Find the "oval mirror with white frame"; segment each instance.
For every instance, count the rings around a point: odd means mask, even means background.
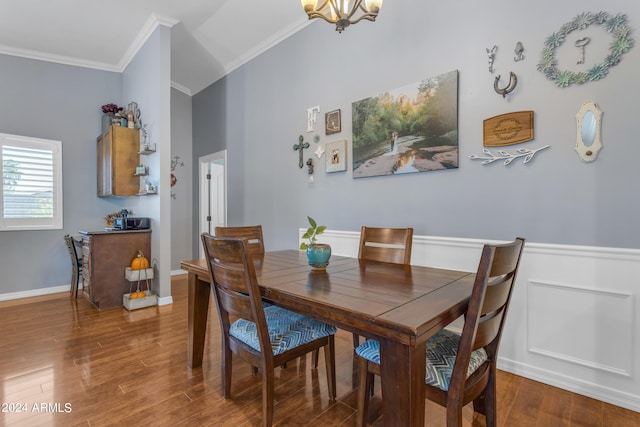
[[[592,101],[586,101],[580,108],[576,116],[577,132],[577,137],[575,149],[581,159],[586,162],[592,162],[597,158],[598,154],[602,147],[601,134],[601,126],[602,112],[597,105]]]

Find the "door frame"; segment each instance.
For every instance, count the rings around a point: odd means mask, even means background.
[[[224,201],[223,218],[223,225],[227,224],[227,149],[221,151],[200,157],[199,158],[199,214],[198,226],[199,230],[198,236],[207,229],[207,217],[210,213],[208,204],[209,200],[209,188],[206,176],[209,171],[208,166],[215,161],[222,160],[224,169],[223,174],[224,183],[223,196]],[[202,245],[198,245],[200,258],[204,257]]]

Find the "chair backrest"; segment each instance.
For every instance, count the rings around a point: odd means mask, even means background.
[[[77,244],[74,238],[69,235],[65,235],[64,238],[66,244],[71,258],[72,265],[74,269],[78,267],[79,262],[80,258],[79,253],[76,246]]]
[[[472,292],[465,317],[465,322],[451,380],[451,388],[454,383],[461,384],[465,381],[471,352],[482,347],[486,350],[489,361],[495,362],[501,336],[525,240],[518,237],[514,242],[501,245],[484,245]]]
[[[362,260],[369,260],[399,264],[410,264],[412,246],[413,228],[378,228],[362,226],[360,240],[358,258]]]
[[[261,225],[254,226],[221,227],[216,227],[215,232],[217,237],[244,238],[248,240],[249,254],[252,255],[261,255],[265,253],[264,243],[262,229]]]
[[[230,238],[214,236],[204,232],[201,237],[217,307],[223,336],[227,339],[231,323],[230,316],[242,318],[255,323],[260,344],[261,352],[265,357],[272,357],[272,350],[262,303],[254,266],[249,254],[249,245],[247,239],[241,238]]]

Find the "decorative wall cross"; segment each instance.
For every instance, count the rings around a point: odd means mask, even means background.
[[[294,151],[299,149],[299,168],[303,168],[304,163],[303,160],[303,149],[308,148],[309,148],[309,143],[303,142],[303,137],[301,134],[298,139],[299,143],[298,144],[294,144],[293,147]]]

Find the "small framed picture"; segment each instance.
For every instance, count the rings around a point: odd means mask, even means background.
[[[339,141],[333,142],[325,144],[325,159],[326,163],[325,170],[327,172],[337,172],[346,170],[346,140]]]
[[[342,110],[338,109],[333,111],[325,113],[325,131],[326,135],[334,134],[341,132],[341,111]]]

